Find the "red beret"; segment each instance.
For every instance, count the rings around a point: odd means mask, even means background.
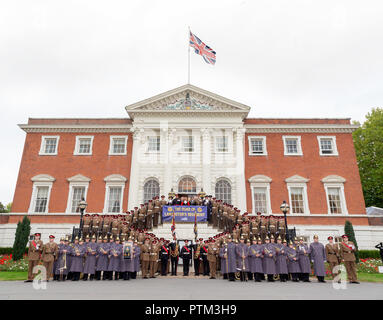
[[[334,237],[330,236],[326,239],[331,240],[333,240],[333,238]]]

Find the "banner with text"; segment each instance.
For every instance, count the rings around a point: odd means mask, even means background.
[[[163,206],[162,211],[163,222],[172,222],[173,212],[174,212],[176,222],[190,222],[194,223],[195,219],[195,215],[197,215],[197,222],[207,222],[207,206]]]

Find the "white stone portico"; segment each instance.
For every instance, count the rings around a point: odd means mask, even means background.
[[[250,107],[188,84],[134,104],[127,106],[126,110],[132,120],[133,145],[128,208],[132,208],[144,202],[144,186],[147,181],[154,180],[159,184],[159,194],[167,196],[171,188],[178,193],[178,185],[181,179],[188,177],[195,181],[196,193],[202,189],[208,194],[215,194],[216,183],[221,180],[225,180],[231,188],[231,202],[241,210],[246,211],[246,199],[244,169],[244,136],[245,132],[243,120],[250,111]],[[156,136],[159,140],[159,150],[153,150],[153,145],[149,146],[149,140],[156,141]],[[190,142],[189,149],[185,152],[183,144],[184,138]],[[224,139],[224,147],[218,147]]]

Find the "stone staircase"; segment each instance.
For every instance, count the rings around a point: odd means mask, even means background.
[[[179,240],[183,239],[194,240],[195,236],[194,231],[194,223],[176,223],[176,235]],[[202,238],[205,240],[210,237],[212,237],[220,232],[218,229],[211,226],[209,226],[207,222],[199,222],[197,226],[198,228],[198,238]],[[152,231],[148,231],[156,235],[159,238],[163,238],[167,240],[172,240],[171,227],[171,223],[163,223],[163,225],[159,225],[158,227],[154,227]]]

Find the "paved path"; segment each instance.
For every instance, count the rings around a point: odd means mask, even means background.
[[[19,281],[1,281],[0,286],[0,300],[17,299],[131,299],[164,299],[168,300],[217,299],[316,299],[383,299],[383,283],[375,283],[347,284],[347,289],[335,290],[330,282],[323,284],[315,282],[309,283],[281,283],[277,282],[273,283],[262,282],[258,283],[251,281],[243,283],[237,282],[230,282],[221,279],[211,280],[206,278],[188,279],[180,278],[176,279],[159,277],[155,279],[140,279],[125,281],[109,281],[49,282],[46,290],[34,290],[32,284]]]

